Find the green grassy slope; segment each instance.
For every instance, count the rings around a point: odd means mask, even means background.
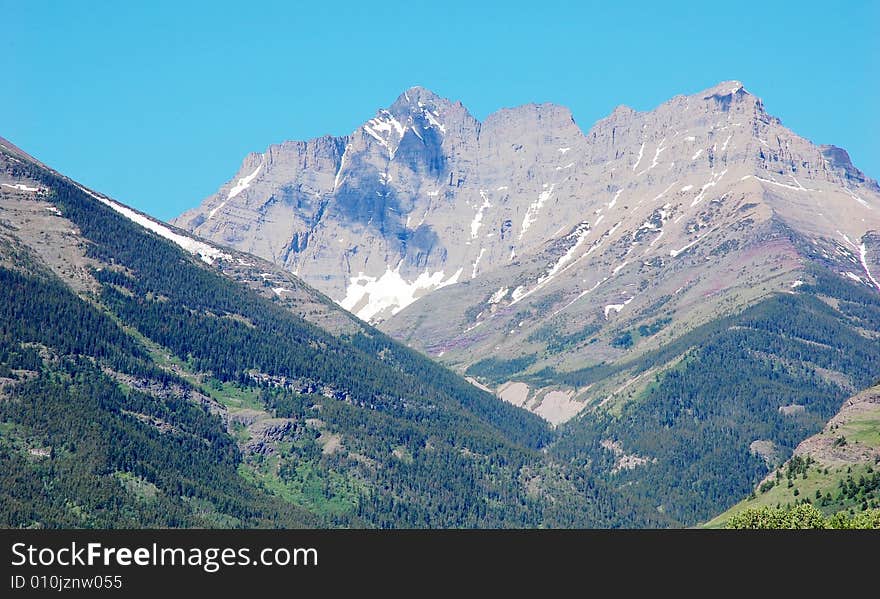
[[[722,527],[734,516],[752,508],[771,507],[789,507],[808,502],[827,516],[841,511],[856,514],[880,507],[880,386],[874,386],[847,402],[842,410],[817,434],[801,443],[795,456],[779,467],[755,488],[750,496],[707,522],[705,527],[716,528]]]

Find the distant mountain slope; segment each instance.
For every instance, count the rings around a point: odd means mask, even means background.
[[[752,495],[707,523],[708,527],[721,527],[733,516],[747,509],[764,506],[791,506],[806,502],[810,503],[827,515],[845,510],[856,514],[866,510],[880,508],[880,384],[875,386],[847,400],[839,411],[819,433],[810,437],[799,444],[792,457],[766,477],[755,489]]]
[[[581,470],[574,470],[543,452],[556,434],[537,417],[508,405],[339,310],[327,298],[258,259],[201,241],[82,187],[4,142],[0,146],[0,457],[0,519],[5,526],[400,526],[417,527],[604,526],[663,524],[664,517],[645,512]]]
[[[587,464],[627,490],[627,494],[639,497],[686,525],[704,521],[743,498],[805,438],[819,431],[852,392],[871,385],[880,369],[880,295],[826,270],[814,269],[809,282],[797,287],[796,292],[775,294],[743,310],[701,326],[678,339],[630,360],[590,367],[564,375],[572,384],[604,389],[610,394],[564,426],[553,450],[559,458]]]
[[[845,149],[816,145],[784,127],[741,82],[727,81],[693,95],[675,97],[646,113],[620,107],[584,134],[564,107],[534,104],[499,111],[478,123],[461,104],[413,87],[349,136],[283,143],[246,158],[239,173],[217,193],[174,222],[206,238],[252,252],[294,272],[360,317],[378,323],[388,333],[479,379],[501,395],[559,424],[573,416],[597,396],[559,380],[534,388],[523,377],[546,368],[564,372],[638,352],[797,283],[803,268],[818,261],[880,290],[880,187],[852,164]],[[661,302],[674,316],[651,320]],[[640,326],[663,334],[624,336]]]
[[[461,106],[417,87],[347,137],[285,143],[248,157],[234,180],[175,222],[205,237],[252,251],[299,274],[344,307],[407,344],[437,358],[510,403],[528,409],[559,428],[549,453],[562,462],[589,470],[629,498],[684,526],[704,521],[742,499],[805,438],[817,432],[848,397],[878,379],[880,365],[880,187],[852,164],[845,149],[813,143],[783,126],[742,83],[728,80],[697,94],[675,97],[646,113],[621,107],[583,133],[563,107],[536,104],[498,111],[480,124]]]

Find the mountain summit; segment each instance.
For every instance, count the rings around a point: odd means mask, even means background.
[[[838,409],[842,400],[876,380],[880,348],[880,189],[837,147],[816,145],[784,127],[740,81],[726,81],[696,94],[675,96],[649,112],[620,106],[584,133],[563,106],[532,104],[500,110],[479,123],[462,106],[414,89],[347,137],[285,143],[247,157],[240,172],[218,192],[175,223],[213,241],[255,253],[293,271],[354,314],[450,366],[505,401],[530,410],[559,428],[560,438],[549,451],[565,463],[577,465],[678,522],[690,524],[710,518],[743,497]]]
[[[460,103],[452,103],[421,87],[412,87],[349,136],[283,143],[246,158],[238,174],[217,193],[173,222],[205,238],[256,254],[288,268],[364,319],[379,323],[427,293],[521,262],[552,247],[562,247],[573,234],[572,260],[600,239],[606,247],[631,234],[648,241],[643,257],[666,256],[693,241],[694,233],[681,220],[694,218],[717,198],[752,192],[765,198],[759,206],[819,235],[841,239],[838,229],[851,240],[880,227],[876,184],[852,166],[845,151],[815,145],[784,128],[739,81],[725,81],[696,95],[675,97],[648,113],[620,107],[584,134],[566,108],[550,104],[533,104],[497,111],[480,124]],[[536,292],[528,283],[511,299]],[[555,266],[572,270],[567,262]],[[640,229],[647,222],[656,229]]]

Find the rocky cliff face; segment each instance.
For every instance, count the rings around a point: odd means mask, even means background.
[[[769,293],[795,290],[806,278],[798,273],[815,261],[880,292],[880,248],[871,231],[880,231],[880,188],[854,166],[843,149],[816,145],[785,128],[740,82],[728,81],[692,96],[677,96],[648,113],[620,106],[584,134],[566,108],[546,104],[504,109],[478,123],[463,106],[415,87],[347,137],[287,142],[246,158],[239,173],[216,194],[175,220],[175,224],[211,240],[262,256],[286,267],[363,319],[381,323],[387,331],[463,370],[488,359],[505,361],[504,374],[482,381],[509,387],[519,376],[551,367],[560,372],[632,355],[672,339],[713,318],[742,307]],[[512,399],[558,423],[569,418],[598,396],[596,391],[544,384]],[[630,346],[613,340],[630,326],[654,325],[662,304],[665,335],[647,335]]]
[[[835,196],[827,211],[811,210],[805,220],[802,202],[776,202],[772,208],[822,232],[837,227],[842,213],[851,212],[855,218],[849,237],[857,238],[865,231],[857,214],[876,198],[877,186],[852,166],[845,151],[829,146],[818,147],[786,130],[739,82],[726,82],[693,96],[679,96],[645,114],[621,106],[584,135],[566,108],[544,104],[500,110],[479,124],[460,103],[452,103],[421,88],[412,88],[348,137],[284,143],[245,158],[240,172],[213,196],[174,221],[201,236],[264,257],[288,268],[363,318],[374,321],[384,320],[430,290],[472,279],[569,237],[577,244],[606,235],[608,243],[627,233],[625,221],[646,218],[642,237],[662,256],[688,237],[677,227],[661,227],[668,219],[679,225],[682,218],[735,188],[799,192],[803,199],[831,191]],[[662,230],[666,239],[652,243]]]

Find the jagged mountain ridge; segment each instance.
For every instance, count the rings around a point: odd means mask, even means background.
[[[396,103],[348,137],[273,145],[266,154],[249,156],[234,184],[175,221],[210,239],[245,248],[287,266],[362,318],[380,321],[395,336],[463,370],[484,359],[520,360],[534,371],[548,367],[564,371],[619,357],[620,349],[603,344],[585,348],[592,328],[612,331],[669,295],[685,319],[666,332],[675,337],[725,311],[773,291],[786,290],[800,278],[793,272],[818,258],[870,286],[877,286],[877,252],[868,231],[880,229],[878,184],[853,167],[844,149],[815,145],[786,129],[739,82],[728,81],[692,96],[677,96],[652,111],[640,113],[622,106],[583,134],[566,109],[548,104],[501,110],[479,123],[462,108],[417,87],[403,94]],[[518,387],[503,396],[556,422],[567,420],[596,395],[564,385],[555,390],[551,385],[539,389]],[[564,352],[546,341],[547,336],[567,339]],[[501,386],[516,380],[495,377],[490,383]],[[291,165],[287,154],[295,150],[300,162]],[[641,345],[663,341],[662,335]]]
[[[653,111],[640,113],[621,106],[584,135],[566,108],[544,103],[501,110],[478,123],[461,104],[447,101],[422,88],[412,88],[348,137],[284,143],[246,158],[237,177],[198,207],[173,222],[206,238],[256,254],[288,268],[362,318],[383,321],[425,293],[528,258],[554,242],[564,246],[566,237],[585,243],[608,232],[610,242],[642,224],[676,219],[729,190],[790,189],[808,191],[803,182],[816,182],[850,198],[827,205],[829,210],[876,201],[877,186],[850,164],[845,150],[815,146],[783,128],[739,82],[725,82],[698,94],[673,98]],[[682,248],[685,233],[670,226],[652,246],[658,255]],[[794,219],[794,210],[787,203],[772,208]],[[828,230],[828,223],[800,223]],[[855,229],[843,228],[850,238],[858,238]]]

